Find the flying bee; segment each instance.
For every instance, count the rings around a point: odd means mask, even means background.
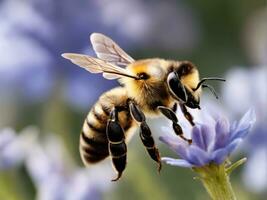
[[[92,73],[103,73],[103,77],[110,80],[117,79],[123,85],[110,90],[101,95],[99,99],[91,109],[88,114],[84,122],[80,136],[80,144],[79,148],[82,161],[86,165],[99,162],[110,155],[111,157],[113,166],[117,172],[117,176],[113,181],[119,180],[126,166],[127,154],[127,144],[136,128],[140,126],[140,138],[150,157],[157,162],[159,172],[161,168],[161,162],[160,155],[155,143],[149,127],[146,122],[146,117],[158,116],[162,114],[172,121],[172,125],[175,133],[190,143],[193,141],[184,137],[182,129],[179,124],[175,112],[179,104],[186,119],[194,126],[192,115],[188,112],[187,108],[200,109],[200,96],[202,87],[207,87],[217,96],[214,89],[209,85],[203,83],[208,80],[217,80],[224,81],[224,79],[218,78],[209,78],[199,79],[199,73],[196,67],[190,61],[175,61],[156,58],[139,60],[135,60],[131,57],[123,50],[110,38],[100,33],[92,33],[90,38],[93,48],[98,58],[91,57],[87,55],[68,53],[61,54],[64,58]]]

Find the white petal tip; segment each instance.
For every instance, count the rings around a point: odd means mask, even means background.
[[[256,113],[254,108],[250,108],[248,112],[249,112],[252,122],[255,123],[256,121]]]

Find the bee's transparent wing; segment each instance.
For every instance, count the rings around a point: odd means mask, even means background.
[[[134,60],[132,57],[131,57],[113,41],[113,40],[106,36],[102,34],[98,33],[93,33],[92,35],[91,33],[90,39],[94,50],[97,55],[97,57],[107,62],[117,65],[121,65],[125,66],[135,61]]]
[[[103,73],[103,77],[107,79],[116,79],[125,76],[133,78],[137,78],[135,76],[130,74],[126,69],[119,67],[115,65],[99,59],[91,57],[87,55],[71,53],[66,53],[62,54],[62,58],[63,57],[70,60],[73,63],[83,68],[92,73]]]

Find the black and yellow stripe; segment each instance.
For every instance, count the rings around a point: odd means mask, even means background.
[[[107,124],[111,110],[115,107],[118,106],[126,105],[127,96],[125,95],[124,88],[116,88],[111,90],[104,94],[100,97],[98,102],[92,107],[85,120],[83,126],[80,136],[80,153],[83,163],[87,165],[98,162],[106,158],[109,154],[108,145],[108,141],[106,131]],[[125,132],[130,129],[132,125],[132,121],[130,113],[126,110],[119,114],[119,121],[121,125]]]

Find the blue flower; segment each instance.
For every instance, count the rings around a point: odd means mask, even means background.
[[[250,109],[242,118],[239,122],[235,122],[230,124],[228,120],[224,118],[214,119],[214,123],[197,123],[193,128],[191,132],[192,138],[192,144],[190,145],[178,136],[171,134],[166,135],[160,137],[160,140],[169,146],[173,151],[179,155],[180,159],[175,159],[167,157],[162,158],[162,160],[171,165],[183,167],[201,167],[206,165],[210,163],[214,163],[218,165],[222,164],[226,159],[230,153],[232,153],[247,134],[255,122],[255,114],[254,110]]]
[[[31,149],[32,144],[34,144],[36,140],[37,134],[37,133],[36,129],[32,127],[27,127],[29,128],[25,128],[18,136],[16,133],[13,129],[9,128],[2,129],[0,132],[0,169],[3,170],[18,166],[22,163],[27,156]]]
[[[67,200],[75,199],[80,200],[89,200],[91,199],[98,200],[102,199],[102,194],[111,188],[111,182],[109,181],[112,174],[112,169],[108,168],[105,164],[93,167],[89,170],[84,168],[77,167],[73,162],[66,152],[66,150],[58,137],[50,135],[46,135],[46,137],[42,138],[42,143],[38,142],[38,130],[33,127],[27,127],[19,135],[12,128],[7,128],[0,131],[0,170],[4,170],[16,167],[20,165],[25,165],[27,171],[37,190],[37,195],[36,199],[43,200],[60,200],[58,199]]]
[[[3,51],[0,60],[0,95],[4,95],[8,92],[12,91],[17,97],[26,99],[29,102],[44,102],[51,96],[56,85],[60,85],[61,81],[68,84],[62,84],[71,95],[63,96],[71,99],[65,99],[70,104],[83,109],[88,107],[94,98],[95,93],[90,90],[91,85],[100,85],[96,90],[102,92],[115,85],[114,83],[108,84],[98,84],[103,81],[100,77],[92,79],[87,72],[65,61],[60,55],[64,52],[84,52],[85,49],[89,49],[88,39],[90,33],[95,31],[102,32],[107,32],[102,20],[97,16],[101,16],[101,9],[93,2],[74,2],[69,0],[65,1],[60,0],[56,2],[52,1],[37,2],[33,1],[25,2],[16,2],[4,1],[0,6],[1,15],[0,26],[3,27],[0,32],[0,41]],[[119,33],[118,33],[111,27],[108,32],[112,37],[126,39]],[[79,86],[79,92],[72,91]],[[13,54],[17,59],[12,59]],[[20,12],[14,12],[14,10],[20,10]],[[76,101],[79,99],[83,99],[83,101]],[[57,9],[61,10],[60,14]],[[72,87],[73,81],[75,85]],[[87,76],[87,79],[82,77]]]
[[[88,169],[77,167],[73,162],[66,151],[63,144],[58,137],[51,135],[47,135],[47,137],[43,138],[42,143],[37,142],[35,145],[31,146],[31,151],[25,159],[25,163],[26,169],[35,186],[37,191],[37,195],[36,199],[43,200],[60,200],[58,199],[67,200],[75,199],[80,200],[98,200],[102,199],[102,194],[111,188],[111,183],[109,179],[112,173],[112,169],[107,169],[107,165],[99,165]]]

